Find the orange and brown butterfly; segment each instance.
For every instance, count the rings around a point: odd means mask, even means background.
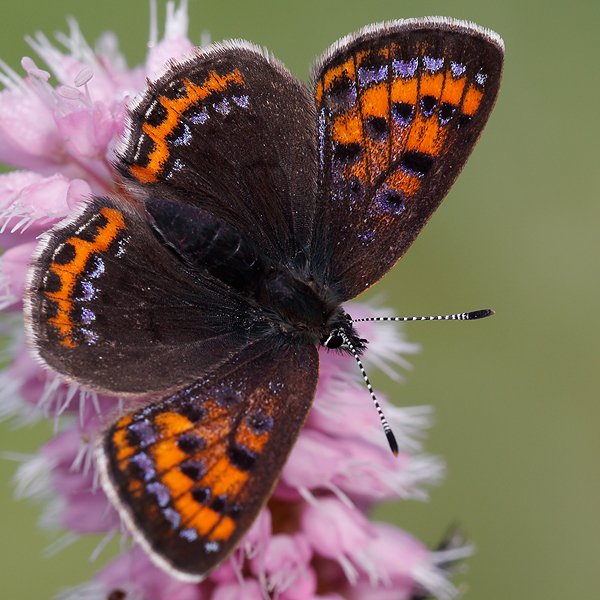
[[[200,49],[188,60],[170,66],[165,74],[148,85],[130,111],[129,127],[116,153],[123,195],[92,199],[66,222],[49,232],[40,244],[29,273],[25,309],[28,340],[41,363],[79,385],[111,395],[138,399],[101,434],[96,451],[102,486],[137,541],[157,565],[184,581],[199,581],[229,556],[268,500],[309,411],[318,382],[318,346],[362,353],[366,345],[341,305],[376,282],[400,259],[438,206],[470,155],[497,98],[503,67],[503,42],[496,34],[472,24],[442,17],[373,25],[335,43],[315,65],[312,91],[291,75],[282,64],[246,42],[234,41]]]

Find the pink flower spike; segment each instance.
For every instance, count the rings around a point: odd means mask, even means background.
[[[265,507],[246,535],[244,537],[240,545],[240,549],[249,560],[253,558],[258,554],[263,553],[268,545],[272,535],[272,515],[269,507]]]
[[[62,527],[80,534],[114,532],[119,531],[120,521],[105,495],[97,489],[92,457],[93,445],[84,440],[84,434],[78,427],[71,427],[41,448],[41,453],[52,466],[52,486],[54,490],[55,500],[50,510],[47,510],[43,518],[44,524],[50,528]],[[93,437],[87,434],[88,439]]]
[[[36,172],[24,170],[16,170],[6,173],[0,174],[0,209],[3,213],[13,203],[21,192],[27,187],[42,180],[43,176]]]

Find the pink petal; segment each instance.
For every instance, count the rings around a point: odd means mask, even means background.
[[[347,380],[339,382],[340,368],[329,367],[336,377],[327,377],[327,366],[321,361],[322,366],[318,388],[313,407],[309,414],[306,425],[337,438],[354,438],[359,437],[365,440],[378,440],[384,446],[385,438],[378,414],[371,400],[366,386],[360,385],[353,385],[352,375],[349,375]],[[378,392],[377,397],[385,412],[388,403],[385,395]]]
[[[104,104],[96,102],[93,108],[93,116],[94,136],[99,147],[105,150],[113,138],[121,134],[123,130],[124,119],[120,112],[116,118],[112,115]]]
[[[36,241],[15,246],[5,251],[0,258],[0,310],[6,310],[10,307],[21,310],[23,294],[28,264],[37,245]]]
[[[13,228],[5,226],[6,222],[16,213],[17,217],[16,223],[21,219],[24,212],[18,205],[16,201],[19,195],[24,189],[33,184],[42,181],[43,176],[32,171],[12,171],[0,175],[0,246],[4,249],[27,242],[36,240],[40,233],[39,229],[35,230],[30,228],[25,233],[21,233],[22,229],[17,234],[13,234],[9,231]]]
[[[57,464],[69,469],[78,453],[81,443],[81,433],[76,427],[71,427],[42,445],[40,449],[41,454],[51,461],[56,461]]]
[[[22,400],[29,403],[33,406],[37,405],[44,390],[44,381],[41,372],[41,368],[32,358],[30,354],[29,349],[22,345],[8,369],[11,377],[20,383],[20,395]]]
[[[308,541],[303,534],[277,534],[272,537],[266,550],[254,558],[250,563],[252,572],[262,581],[265,575],[269,589],[276,590],[280,597],[292,600],[300,600],[311,597],[316,592],[316,577],[309,565],[312,555],[312,550]]]
[[[57,174],[46,178],[23,189],[17,199],[18,204],[35,219],[46,217],[53,219],[67,215],[69,211],[69,206],[67,201],[67,197],[71,181],[62,175]],[[87,186],[88,193],[92,193]]]
[[[27,187],[42,180],[43,176],[32,171],[22,170],[16,170],[6,173],[0,174],[0,210],[4,210],[10,206],[21,191]]]
[[[242,583],[237,582],[224,583],[216,587],[211,596],[211,600],[264,600],[265,596],[261,586],[257,580],[253,579],[244,579]]]
[[[369,544],[369,552],[386,571],[392,581],[410,575],[417,564],[428,559],[430,551],[424,544],[408,533],[388,523],[380,522],[371,524],[376,531],[376,535]]]
[[[71,427],[42,446],[40,450],[41,455],[48,459],[49,464],[55,465],[52,470],[52,484],[56,495],[62,499],[60,513],[58,517],[60,525],[79,533],[100,533],[118,528],[120,520],[116,512],[111,509],[107,498],[101,489],[94,489],[94,473],[91,462],[87,463],[89,468],[85,468],[85,460],[80,468],[75,468],[77,458],[80,452],[82,441],[82,431],[77,427]],[[91,452],[91,446],[85,450]]]
[[[275,496],[281,499],[293,499],[295,495],[290,496],[290,488],[299,490],[303,488],[316,489],[333,485],[354,497],[369,501],[394,498],[406,491],[401,484],[414,485],[413,477],[403,477],[403,472],[409,464],[411,459],[410,455],[401,452],[396,458],[387,447],[374,445],[359,438],[349,439],[337,439],[313,429],[305,428],[301,434],[284,468],[280,486],[276,489]]]
[[[296,578],[292,585],[286,588],[278,595],[281,600],[310,600],[315,597],[315,594],[317,590],[317,577],[314,569],[308,568]]]
[[[17,167],[29,169],[47,173],[56,170],[56,165],[63,161],[65,154],[64,144],[55,122],[53,112],[50,107],[37,96],[32,93],[28,94],[9,91],[2,91],[0,95],[0,162]]]
[[[344,454],[338,449],[337,445],[318,432],[306,428],[301,434],[295,445],[282,473],[281,482],[290,488],[305,488],[312,489],[324,486],[331,482],[333,475],[340,471],[341,467],[345,460]],[[279,497],[279,489],[276,489],[276,496]]]
[[[363,514],[357,509],[350,508],[333,498],[321,498],[315,505],[307,504],[304,509],[301,518],[301,528],[316,553],[324,557],[335,560],[344,555],[350,555],[366,546],[376,534],[373,526]]]
[[[234,559],[230,559],[213,571],[209,576],[210,581],[221,584],[231,582],[238,582],[240,574],[239,576],[240,569],[232,563]]]
[[[70,153],[75,156],[80,156],[88,158],[99,158],[102,149],[96,140],[94,126],[94,119],[92,114],[89,110],[83,109],[71,113],[57,119],[57,124],[60,132],[67,141],[66,144]]]
[[[304,564],[308,565],[312,557],[312,550],[305,536],[301,534],[290,535],[284,534],[277,534],[272,537],[266,550],[263,555],[254,560],[253,565],[257,566],[269,573],[273,573],[279,570],[291,568],[295,568],[299,564]]]
[[[161,73],[168,61],[180,61],[183,57],[191,52],[194,47],[187,37],[183,36],[179,36],[173,39],[166,39],[160,42],[150,49],[146,62],[146,74],[151,79],[155,79],[157,74]]]
[[[124,123],[124,106],[117,107],[117,113],[114,117],[104,104],[96,102],[91,110],[83,105],[78,109],[57,119],[57,124],[60,132],[66,140],[67,149],[75,157],[83,157],[89,159],[101,159],[107,152],[109,143],[123,131]]]
[[[269,508],[265,507],[261,512],[253,524],[240,543],[232,558],[218,568],[209,575],[209,580],[221,583],[235,581],[239,579],[240,566],[246,557],[251,559],[255,557],[262,557],[269,545],[272,534],[272,517]]]
[[[117,513],[111,507],[105,495],[99,491],[93,493],[80,490],[64,498],[65,502],[61,517],[61,526],[81,534],[96,534],[118,530],[120,526],[120,519]]]
[[[360,580],[356,585],[350,587],[347,595],[349,600],[409,600],[413,595],[415,591],[415,582],[409,578],[396,582],[388,587],[382,586],[373,587],[368,580],[364,579]]]
[[[410,598],[415,590],[416,583],[415,576],[420,565],[427,562],[429,551],[423,544],[407,533],[387,523],[376,523],[372,525],[378,534],[368,545],[366,551],[376,569],[382,576],[379,582],[375,585],[368,578],[362,577],[350,590],[350,597],[354,600],[404,600]]]
[[[88,183],[82,180],[71,180],[59,174],[36,180],[32,178],[20,177],[13,181],[9,181],[4,195],[0,187],[0,195],[3,204],[8,201],[12,201],[0,214],[4,231],[3,242],[7,242],[5,246],[13,246],[20,235],[20,231],[33,223],[38,229],[43,226],[48,227],[59,219],[69,214],[72,206],[90,196],[92,192]],[[28,179],[29,183],[18,190],[14,187],[18,182],[27,183]],[[14,232],[10,237],[6,232]]]
[[[88,182],[82,179],[71,179],[67,194],[67,206],[72,210],[80,203],[91,198],[92,192],[88,183]]]
[[[83,85],[79,88],[85,98],[88,92],[93,102],[101,102],[107,104],[112,103],[119,94],[119,87],[117,83],[105,69],[92,66],[92,77],[87,83],[87,93]],[[57,77],[61,84],[73,87],[79,75],[84,69],[89,69],[90,66],[78,60],[67,54],[56,53],[60,67]]]

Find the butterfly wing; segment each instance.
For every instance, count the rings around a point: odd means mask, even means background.
[[[43,363],[86,387],[112,394],[138,394],[171,389],[191,383],[221,363],[228,360],[257,337],[258,323],[255,310],[237,292],[206,273],[187,268],[151,227],[143,209],[121,199],[95,199],[67,222],[52,230],[40,244],[29,273],[25,304],[28,342]]]
[[[317,63],[313,74],[318,117],[319,186],[317,231],[312,252],[313,260],[342,300],[352,298],[380,279],[403,255],[441,202],[464,165],[483,129],[497,97],[503,68],[503,42],[496,34],[469,23],[442,18],[393,22],[369,27],[336,43]]]
[[[314,128],[314,102],[308,89],[278,62],[247,42],[235,41],[199,49],[190,60],[172,65],[165,75],[150,84],[131,114],[128,134],[120,147],[118,169],[133,188],[133,192],[144,198],[148,195],[192,204],[208,210],[252,237],[259,247],[275,262],[286,262],[304,252],[312,233],[316,184],[316,138]]]
[[[124,416],[107,430],[97,452],[103,486],[137,540],[157,565],[184,581],[199,581],[228,556],[251,525],[269,497],[309,410],[318,380],[318,353],[313,346],[280,346],[275,350],[270,342],[262,341],[249,346],[206,378],[155,404]]]

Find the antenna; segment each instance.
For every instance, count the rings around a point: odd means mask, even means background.
[[[493,310],[489,309],[483,309],[475,311],[454,314],[433,316],[409,317],[373,317],[354,319],[351,322],[383,321],[397,321],[401,322],[416,321],[452,320],[475,320],[487,317],[495,314]]]
[[[379,416],[382,426],[391,450],[395,456],[398,456],[399,449],[396,439],[379,403],[376,397],[373,389],[357,351],[346,334],[340,329],[337,332],[351,351],[358,365]],[[369,319],[361,319],[365,321]]]

